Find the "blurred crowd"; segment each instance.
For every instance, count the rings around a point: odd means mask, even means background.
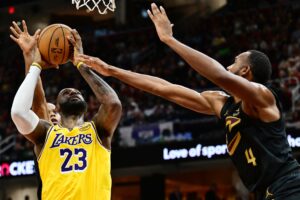
[[[190,17],[188,25],[182,21],[175,24],[174,31],[177,38],[190,46],[199,50],[216,59],[225,66],[229,66],[233,61],[236,55],[249,49],[261,50],[269,56],[273,67],[272,85],[277,88],[278,94],[282,100],[284,110],[288,120],[288,125],[299,127],[300,114],[299,109],[300,53],[300,7],[293,5],[281,5],[277,5],[256,9],[247,9],[236,11],[217,12],[205,17]],[[82,37],[85,53],[98,57],[111,64],[126,69],[160,77],[174,83],[194,89],[200,92],[207,89],[216,89],[216,86],[194,71],[172,51],[160,42],[153,27],[149,27],[125,31],[109,31],[105,34],[99,34],[103,29],[91,29],[87,27],[77,27]],[[20,49],[9,40],[8,33],[0,33],[1,38],[0,45],[6,47],[1,49],[0,76],[0,94],[2,102],[0,106],[0,142],[11,135],[15,135],[15,145],[7,155],[13,159],[20,155],[31,156],[33,152],[24,149],[31,149],[32,145],[28,142],[18,133],[10,117],[10,109],[13,98],[24,77],[24,63]],[[170,121],[178,121],[201,120],[209,117],[195,113],[159,98],[145,93],[124,84],[112,78],[104,78],[118,93],[123,105],[123,114],[120,126],[129,126],[135,124]],[[91,118],[97,111],[99,104],[92,92],[74,67],[70,63],[63,66],[58,70],[48,70],[42,73],[42,78],[47,100],[55,104],[56,96],[61,89],[67,87],[77,88],[82,91],[88,103],[89,108],[87,119]]]

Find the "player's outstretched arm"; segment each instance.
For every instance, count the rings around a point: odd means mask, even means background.
[[[73,63],[78,69],[80,73],[89,85],[100,103],[100,107],[96,115],[94,116],[93,121],[94,121],[99,134],[100,138],[104,144],[105,147],[110,149],[111,145],[111,140],[114,132],[120,120],[122,112],[122,106],[117,94],[107,83],[90,69],[86,64],[82,63],[77,60],[77,55],[83,52],[81,39],[80,36],[76,30],[72,30],[73,37],[68,38],[74,47],[74,54]]]
[[[265,87],[259,84],[254,83],[234,74],[227,71],[225,69],[222,65],[212,58],[200,52],[185,45],[177,40],[173,36],[172,29],[172,25],[169,20],[163,7],[158,7],[153,2],[151,5],[151,10],[152,11],[148,10],[148,14],[155,26],[158,35],[161,41],[165,43],[184,59],[193,68],[200,74],[227,91],[231,94],[238,97],[244,101],[255,105],[260,107],[264,107],[274,103],[274,98],[270,91]]]
[[[25,74],[27,74],[32,63],[33,63],[34,55],[34,48],[37,43],[38,35],[39,37],[40,30],[37,30],[33,36],[29,34],[26,23],[23,19],[22,22],[23,32],[21,29],[17,24],[16,22],[13,22],[11,27],[10,28],[12,34],[10,37],[18,44],[21,49],[22,50],[25,63]],[[47,104],[41,79],[39,76],[38,81],[35,89],[32,107],[33,112],[37,114],[37,116],[41,119],[45,119],[46,121],[50,121],[48,113]]]
[[[200,93],[185,87],[175,84],[169,82],[160,78],[148,75],[137,73],[119,68],[109,65],[103,61],[98,58],[86,55],[79,55],[78,60],[85,63],[93,69],[99,73],[105,76],[110,76],[114,77],[127,84],[131,85],[131,86],[147,92],[166,99],[182,106],[189,109],[200,113],[209,114],[215,114],[219,116],[220,111],[227,97],[223,94],[219,92],[208,91]]]

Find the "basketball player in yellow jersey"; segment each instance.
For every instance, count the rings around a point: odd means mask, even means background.
[[[45,65],[36,46],[34,60],[25,79],[21,85],[14,99],[11,111],[12,118],[20,133],[22,134],[35,145],[35,153],[38,159],[38,164],[42,181],[42,200],[61,200],[70,199],[74,200],[93,199],[109,200],[111,195],[110,156],[111,140],[115,129],[120,119],[121,111],[122,110],[120,101],[113,89],[85,65],[73,59],[74,63],[95,94],[101,105],[97,113],[91,122],[84,122],[84,114],[87,109],[87,104],[79,91],[72,88],[63,89],[59,94],[57,98],[57,109],[61,116],[61,125],[52,125],[48,122],[39,118],[31,109],[34,91],[41,71]],[[69,38],[74,47],[74,56],[82,52],[82,46],[81,39],[77,31],[73,30],[74,38]]]

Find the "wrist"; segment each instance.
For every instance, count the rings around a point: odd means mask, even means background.
[[[32,63],[34,59],[34,57],[31,53],[27,53],[23,52],[23,57],[25,61],[30,61],[30,63]]]
[[[34,74],[34,76],[39,76],[42,70],[39,66],[34,64],[35,63],[32,63],[28,71],[28,74]]]
[[[78,70],[85,65],[84,64],[83,62],[80,62],[75,65],[76,66]]]
[[[28,56],[32,57],[33,55],[32,51],[23,51],[23,56],[26,57],[30,57]]]
[[[42,64],[40,64],[37,62],[33,62],[31,65],[31,67],[34,66],[32,67],[36,67],[40,69],[41,71],[43,69],[41,65]]]
[[[164,37],[162,40],[162,42],[168,45],[172,43],[175,39],[173,36],[166,36],[168,37]]]
[[[111,65],[107,65],[107,69],[108,75],[107,73],[108,76],[117,77],[118,75],[118,73],[120,69],[116,67]]]

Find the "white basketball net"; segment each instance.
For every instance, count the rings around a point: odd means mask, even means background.
[[[92,11],[96,9],[98,10],[99,14],[107,14],[107,10],[114,12],[115,8],[116,8],[115,1],[116,0],[72,0],[72,4],[75,4],[77,9],[77,10],[83,7],[85,7],[90,11]]]

